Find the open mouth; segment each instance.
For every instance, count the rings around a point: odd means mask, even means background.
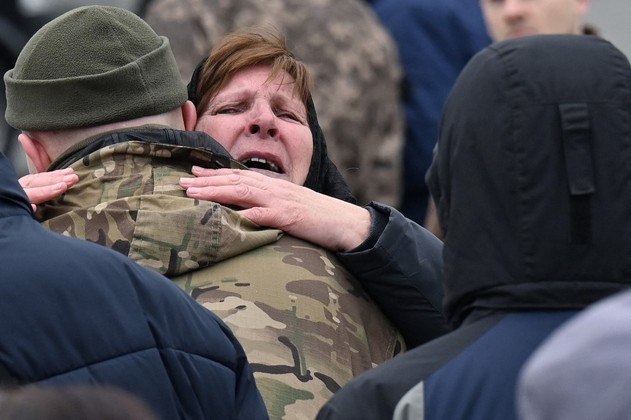
[[[276,164],[272,162],[265,159],[256,157],[252,157],[241,161],[241,163],[251,169],[261,169],[277,173],[282,174],[283,172],[280,167]]]

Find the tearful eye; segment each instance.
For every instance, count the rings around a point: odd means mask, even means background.
[[[274,163],[261,158],[254,157],[244,160],[240,162],[251,169],[262,169],[278,173],[282,173],[279,167]]]
[[[288,119],[295,121],[299,121],[299,120],[294,114],[283,112],[285,113],[279,113],[278,116],[279,118],[283,118]]]
[[[236,108],[232,107],[234,108],[224,108],[217,111],[216,110],[216,114],[235,114],[241,112],[240,109]]]

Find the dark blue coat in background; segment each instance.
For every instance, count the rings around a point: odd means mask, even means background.
[[[404,156],[404,187],[400,210],[406,217],[423,224],[429,195],[425,182],[425,174],[432,162],[433,152],[438,136],[438,126],[444,102],[458,75],[471,57],[491,42],[487,35],[478,0],[372,0],[372,5],[380,20],[391,33],[397,44],[405,78],[402,95],[406,122]]]
[[[213,314],[200,306],[167,279],[104,247],[48,232],[33,219],[30,205],[4,155],[0,154],[0,296],[0,364],[17,383],[64,384],[108,384],[128,391],[144,400],[162,419],[267,419],[267,414],[243,350],[228,328]]]
[[[490,45],[471,60],[460,75],[445,105],[436,157],[429,172],[428,185],[436,203],[444,239],[444,311],[455,330],[364,373],[337,392],[318,415],[320,419],[510,420],[516,417],[515,390],[517,374],[528,357],[553,330],[589,304],[629,287],[631,276],[631,66],[625,56],[610,43],[597,37],[570,35],[540,35]]]

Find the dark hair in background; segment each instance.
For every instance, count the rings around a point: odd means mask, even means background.
[[[0,393],[0,418],[4,420],[148,420],[157,420],[158,418],[146,404],[134,395],[120,389],[109,386],[93,385],[51,386],[37,386],[33,385],[4,391]]]

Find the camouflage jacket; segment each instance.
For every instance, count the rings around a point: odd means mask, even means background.
[[[283,32],[296,56],[307,64],[314,78],[313,97],[318,110],[318,118],[327,140],[328,153],[361,205],[373,200],[396,206],[400,203],[404,133],[404,111],[400,103],[402,73],[395,43],[367,4],[362,0],[152,0],[144,17],[157,33],[168,37],[184,80],[188,81],[200,60],[207,56],[220,38],[235,30],[257,25],[271,25]]]
[[[87,239],[120,251],[141,264],[166,274],[204,306],[218,314],[230,327],[243,346],[254,370],[257,383],[272,418],[314,418],[318,410],[336,390],[358,374],[392,357],[403,349],[403,340],[355,280],[339,263],[333,253],[275,230],[259,227],[229,208],[210,202],[201,202],[186,197],[177,180],[182,176],[190,176],[191,162],[209,161],[209,166],[226,166],[211,153],[180,145],[127,141],[118,132],[116,141],[100,149],[91,144],[92,152],[70,163],[81,179],[63,197],[40,207],[37,214],[44,219],[44,225],[63,234]]]

